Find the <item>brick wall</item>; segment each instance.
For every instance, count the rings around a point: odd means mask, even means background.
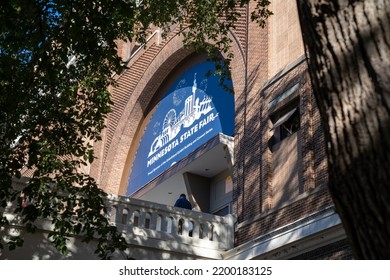
[[[315,212],[322,208],[333,204],[327,189],[327,168],[323,133],[321,129],[319,114],[312,92],[307,66],[304,57],[302,39],[299,28],[295,1],[277,1],[273,3],[274,12],[286,11],[282,18],[276,16],[272,17],[267,28],[263,30],[249,23],[248,28],[246,83],[246,90],[242,93],[236,93],[236,106],[235,163],[234,174],[233,209],[238,218],[239,225],[236,237],[236,245],[242,244],[260,235]],[[276,204],[275,193],[272,182],[273,178],[272,153],[269,147],[271,121],[269,116],[275,111],[289,104],[294,99],[299,99],[300,119],[300,128],[298,140],[298,157],[299,165],[298,178],[299,184],[296,196],[280,204]],[[297,89],[291,94],[272,108],[268,107],[270,103],[297,85]],[[289,43],[282,43],[284,39]]]
[[[247,137],[253,138],[259,143],[255,146],[260,148],[257,153],[252,149],[241,148],[240,152],[246,152],[245,156],[237,154],[236,159],[236,176],[244,184],[238,184],[234,193],[233,204],[235,211],[238,215],[240,225],[237,235],[237,246],[257,236],[279,227],[283,224],[308,215],[332,204],[331,198],[327,190],[327,168],[323,134],[321,130],[319,115],[312,93],[305,59],[298,59],[293,66],[280,76],[268,83],[258,95],[260,107],[257,121],[260,125],[258,130],[254,134],[246,133]],[[271,124],[269,120],[271,115],[274,111],[284,107],[296,99],[299,99],[301,125],[298,138],[299,180],[299,190],[298,201],[295,201],[293,197],[280,205],[276,205],[274,198],[273,179],[272,154],[269,144]],[[298,88],[272,108],[268,108],[268,104],[290,90],[292,88]],[[250,184],[247,183],[248,171],[252,172]],[[259,188],[260,192],[252,191],[253,186]],[[239,139],[244,143],[249,143],[244,139]],[[310,192],[310,196],[302,196]],[[244,164],[247,170],[241,168]],[[248,197],[242,194],[249,193]],[[239,163],[240,159],[245,161]]]
[[[269,78],[271,78],[284,68],[288,64],[304,53],[302,38],[298,16],[297,6],[295,0],[273,0],[271,2],[270,9],[272,10],[273,14],[269,21],[269,66]]]
[[[249,8],[245,7],[240,9],[242,16],[236,30],[231,34],[234,57],[232,64],[232,76],[235,95],[235,163],[233,173],[233,213],[238,216],[238,230],[236,234],[236,245],[240,245],[272,230],[315,212],[333,204],[327,189],[327,165],[323,135],[320,124],[320,116],[313,96],[306,62],[303,56],[303,46],[296,12],[295,1],[272,1],[274,14],[264,30],[249,20],[250,12],[255,2]],[[153,40],[147,48],[140,51],[135,59],[130,61],[129,68],[118,79],[119,86],[112,89],[113,111],[109,116],[103,140],[94,147],[98,158],[91,167],[91,173],[108,193],[125,194],[132,162],[142,134],[153,107],[159,99],[166,80],[175,76],[175,70],[193,55],[192,49],[183,49],[182,39],[174,30],[164,41]],[[270,115],[276,110],[286,105],[294,99],[299,99],[301,125],[298,140],[298,193],[280,204],[275,203],[272,181],[272,155],[269,145]],[[296,90],[272,108],[268,107],[270,103],[297,85]],[[126,54],[126,46],[121,46],[122,54]]]
[[[124,194],[131,162],[140,139],[142,135],[143,121],[148,115],[150,106],[158,94],[158,90],[162,83],[178,64],[191,54],[191,50],[182,48],[182,39],[178,36],[173,36],[168,38],[160,45],[154,44],[143,52],[118,79],[118,87],[112,89],[112,99],[113,103],[112,110],[107,120],[107,128],[104,135],[103,142],[100,143],[101,157],[95,164],[100,166],[98,179],[101,186],[108,192],[118,194]]]
[[[308,252],[292,258],[292,260],[349,260],[353,259],[352,250],[351,252],[350,246],[347,240],[343,239],[343,240],[338,241],[316,249],[312,251]]]
[[[195,56],[193,50],[183,48],[182,38],[176,31],[172,31],[170,35],[161,42],[156,38],[152,38],[147,48],[139,51],[136,57],[129,61],[128,69],[117,78],[118,86],[111,89],[113,105],[107,120],[107,127],[103,134],[102,141],[95,144],[95,153],[98,158],[92,163],[91,174],[105,191],[116,194],[125,194],[131,167],[142,134],[153,107],[161,97],[167,79],[175,79],[175,69],[180,68],[186,60],[191,61],[190,57]],[[242,18],[238,24],[237,32],[230,35],[233,40],[232,49],[234,55],[232,76],[235,92],[244,92],[245,86],[245,60],[243,55],[246,42],[247,8],[241,8]],[[118,42],[120,51],[128,47]]]

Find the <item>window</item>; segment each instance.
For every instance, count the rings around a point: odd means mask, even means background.
[[[270,140],[270,147],[271,147],[280,142],[286,138],[292,135],[300,129],[300,117],[298,104],[294,106],[290,106],[283,110],[281,110],[273,114],[270,118],[273,123],[271,129],[272,136]]]
[[[298,146],[299,142],[300,116],[298,102],[293,102],[282,108],[271,115],[270,119],[272,123],[271,130],[270,129],[271,135],[269,145],[272,152],[272,161],[271,165],[272,169],[272,205],[277,208],[287,201],[299,195],[299,181],[300,159]]]

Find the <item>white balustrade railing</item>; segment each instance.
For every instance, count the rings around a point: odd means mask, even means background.
[[[113,195],[108,195],[106,202],[110,220],[124,236],[129,244],[129,251],[132,257],[138,259],[205,259],[221,259],[224,252],[234,247],[234,228],[236,220],[235,216],[229,215],[223,217],[201,212],[184,209],[141,200]],[[7,253],[0,253],[0,257],[29,259],[41,255],[50,258],[63,257],[55,254],[48,237],[46,235],[51,231],[53,226],[49,219],[40,219],[36,221],[37,231],[33,236],[25,236],[37,246],[24,246],[20,249]],[[25,235],[23,227],[20,223],[20,217],[14,213],[15,206],[10,202],[3,213],[11,222],[7,228],[0,231],[0,237],[5,234],[12,234]],[[82,236],[71,236],[69,245],[72,249],[72,258],[93,258],[92,250],[81,242]],[[25,182],[15,180],[15,187],[22,187]]]
[[[158,239],[168,241],[174,241],[189,244],[212,247],[221,250],[226,250],[234,247],[234,224],[236,220],[233,215],[228,215],[224,217],[217,216],[206,213],[179,208],[131,198],[110,195],[107,200],[107,206],[109,210],[111,222],[115,224],[123,233],[131,233],[149,238]]]

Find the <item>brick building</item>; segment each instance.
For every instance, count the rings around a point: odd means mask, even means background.
[[[234,126],[232,135],[221,134],[202,142],[192,150],[182,155],[177,162],[148,179],[134,192],[128,192],[129,180],[149,124],[167,92],[180,79],[185,80],[182,75],[204,61],[204,56],[193,53],[192,49],[183,49],[181,37],[173,30],[166,39],[161,38],[159,29],[152,33],[145,47],[121,43],[119,50],[124,60],[128,61],[128,69],[116,79],[120,86],[112,89],[113,111],[108,119],[103,141],[97,144],[96,150],[99,158],[91,167],[91,173],[107,192],[171,205],[181,192],[186,193],[195,207],[200,211],[221,215],[232,213],[238,218],[235,227],[235,248],[230,253],[230,258],[350,258],[351,254],[327,189],[327,166],[319,113],[312,93],[306,62],[295,1],[272,1],[271,10],[275,13],[269,20],[266,28],[262,29],[250,20],[250,7],[241,8],[242,17],[236,30],[231,33],[233,56],[231,75],[234,92]],[[306,226],[311,229],[303,234],[300,230]],[[292,238],[288,243],[285,238]]]
[[[236,215],[235,236],[235,248],[229,253],[231,258],[350,258],[351,254],[327,189],[327,164],[319,114],[312,92],[306,62],[295,1],[272,1],[271,10],[275,13],[269,20],[266,28],[262,29],[250,21],[250,7],[242,8],[239,26],[232,34],[234,56],[231,73],[234,92],[234,110],[233,133],[226,135],[222,132],[185,153],[172,165],[148,179],[133,192],[128,192],[129,180],[148,126],[169,88],[182,78],[182,74],[205,62],[203,56],[195,54],[189,49],[183,49],[182,38],[174,31],[162,40],[159,29],[152,33],[145,48],[121,42],[119,50],[124,60],[128,61],[128,69],[117,78],[119,86],[112,89],[113,111],[108,119],[102,142],[96,145],[98,159],[91,167],[90,172],[107,192],[171,205],[181,192],[186,193],[195,207],[200,211],[223,215],[229,213]],[[304,233],[298,230],[309,224],[312,229]],[[272,242],[276,243],[266,250],[262,246]],[[285,242],[285,238],[291,238],[295,241]],[[295,240],[297,234],[301,236]]]
[[[195,231],[189,236],[203,238],[207,228],[193,222],[204,213],[220,216],[232,214],[234,221],[230,226],[235,235],[231,245],[219,246],[218,254],[212,255],[207,249],[208,243],[203,242],[205,247],[202,252],[190,249],[196,243],[181,236],[175,237],[186,246],[174,257],[169,251],[179,251],[178,246],[163,249],[165,253],[153,252],[142,255],[142,244],[137,244],[133,258],[212,258],[235,259],[348,259],[352,257],[339,217],[336,213],[327,188],[327,164],[319,114],[312,92],[304,51],[295,1],[273,0],[270,8],[274,13],[263,30],[250,20],[251,7],[240,8],[241,16],[238,26],[231,34],[234,57],[231,70],[233,95],[218,87],[215,79],[204,75],[211,67],[205,56],[183,48],[182,37],[173,29],[164,40],[158,28],[151,33],[145,46],[122,42],[118,43],[120,53],[129,68],[117,78],[118,86],[111,89],[113,106],[101,141],[94,146],[98,158],[89,168],[89,172],[107,193],[138,199],[137,206],[145,202],[172,206],[181,193],[185,193],[196,211],[188,214]],[[167,229],[176,217],[168,215],[167,225],[163,223],[160,214],[153,220],[152,210],[143,216],[144,221],[139,224],[142,212],[125,209],[120,221],[158,230]],[[207,229],[210,240],[217,238],[214,226]],[[153,206],[149,209],[173,210],[162,206]],[[156,242],[144,246],[157,247]],[[220,239],[226,236],[220,232]]]

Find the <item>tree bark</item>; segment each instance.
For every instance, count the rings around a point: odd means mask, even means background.
[[[390,0],[341,0],[337,1],[313,0],[297,0],[306,53],[314,92],[319,108],[325,133],[329,166],[330,191],[337,210],[341,218],[356,259],[390,259],[390,66]]]

